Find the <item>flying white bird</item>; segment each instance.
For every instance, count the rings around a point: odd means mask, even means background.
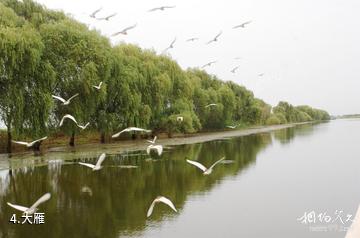
[[[95,165],[87,163],[79,162],[80,165],[82,165],[86,166],[90,168],[92,168],[93,171],[99,170],[103,167],[101,165],[104,160],[105,160],[106,156],[106,154],[104,153],[102,153],[99,158],[96,164]]]
[[[216,106],[218,104],[214,103],[213,103],[206,105],[205,108],[212,107],[212,106]]]
[[[237,72],[235,71],[240,67],[238,66],[234,68],[230,71],[233,73]]]
[[[42,137],[44,138],[41,138],[37,140],[30,142],[31,143],[25,142],[12,140],[13,143],[24,145],[28,147],[29,148],[35,145],[35,144],[47,139],[47,137]]]
[[[182,116],[178,116],[177,119],[178,122],[183,122],[183,117]]]
[[[209,44],[210,44],[210,43],[218,41],[218,37],[222,34],[222,31],[220,31],[213,39],[206,43]]]
[[[147,217],[150,217],[153,211],[154,207],[156,204],[157,203],[161,202],[167,205],[176,212],[177,212],[177,211],[173,203],[167,198],[163,196],[158,196],[158,197],[154,199],[154,200],[150,206],[147,212]]]
[[[234,125],[236,126],[231,126],[230,125],[226,126],[227,128],[234,129],[238,126]]]
[[[163,150],[163,146],[161,145],[154,145],[152,144],[148,146],[147,149],[147,154],[150,154],[151,150],[156,150],[159,156],[162,154]]]
[[[133,25],[125,28],[122,30],[111,35],[111,37],[117,36],[117,35],[121,34],[125,35],[129,34],[126,32],[136,27],[137,25],[137,23]]]
[[[219,163],[225,159],[225,157],[222,157],[221,159],[217,161],[207,169],[205,166],[198,162],[190,160],[185,160],[189,163],[197,167],[201,170],[202,170],[204,175],[208,175],[211,174],[214,167],[215,166]]]
[[[204,67],[210,66],[218,61],[212,61],[202,66],[201,68],[206,68]]]
[[[124,132],[136,131],[149,133],[150,132],[152,131],[150,130],[145,129],[134,127],[130,127],[128,128],[127,128],[113,135],[112,134],[112,138],[115,138],[120,136],[120,134],[122,134]]]
[[[71,120],[76,124],[78,124],[76,120],[72,115],[68,114],[67,114],[63,116],[59,124],[59,126],[60,128],[63,124],[65,119],[70,119]]]
[[[246,28],[244,27],[252,22],[253,21],[249,21],[245,22],[239,25],[234,26],[233,29],[240,28]]]
[[[100,82],[98,86],[96,85],[91,86],[95,88],[99,90],[100,90],[103,83],[104,82]]]
[[[114,13],[110,15],[102,18],[95,18],[98,20],[104,20],[109,21],[109,19],[117,15],[117,13]]]
[[[23,212],[25,214],[30,215],[34,213],[38,210],[37,207],[42,203],[50,199],[51,195],[50,193],[46,193],[35,202],[30,208],[18,205],[12,204],[8,202],[7,203],[7,204],[15,209],[16,209]]]
[[[191,41],[195,41],[200,39],[198,38],[190,38],[186,40],[187,42]]]
[[[164,53],[168,50],[174,48],[174,44],[176,41],[177,40],[175,36],[175,39],[171,42],[170,46],[166,48],[163,52]]]
[[[162,7],[157,7],[149,10],[148,12],[153,12],[154,11],[161,10],[162,11],[166,9],[175,8],[175,6],[160,6]]]
[[[65,105],[71,104],[70,103],[70,101],[74,98],[78,96],[80,94],[76,94],[74,95],[67,100],[63,99],[63,98],[58,96],[52,95],[52,97],[62,102],[64,106]]]
[[[87,128],[87,127],[90,123],[89,122],[85,125],[80,125],[72,115],[68,114],[66,114],[61,120],[59,126],[60,128],[63,124],[65,119],[69,119],[73,121],[77,126],[83,130]]]
[[[155,143],[157,139],[157,136],[156,136],[152,139],[154,140],[148,140],[146,141],[152,144],[156,144]]]
[[[345,237],[346,238],[359,238],[360,236],[360,206],[359,206],[356,214],[352,224],[350,228],[349,228]]]
[[[90,124],[90,122],[89,122],[84,125],[77,124],[77,126],[83,130],[87,128]]]
[[[59,128],[60,127],[63,125],[65,119],[70,119],[71,120],[76,124],[78,124],[74,117],[72,115],[68,114],[67,114],[63,116],[59,124]]]
[[[261,77],[265,74],[263,73],[258,74],[259,77]]]
[[[92,18],[96,18],[96,14],[102,10],[102,7],[96,10],[91,14],[89,16]]]

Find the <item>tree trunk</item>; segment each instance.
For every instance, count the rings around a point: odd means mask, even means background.
[[[40,148],[42,141],[38,141],[40,142],[34,144],[33,149],[34,152],[40,152]]]
[[[103,132],[101,132],[101,139],[100,137],[101,144],[104,144],[105,142],[105,133]]]
[[[72,132],[72,134],[70,138],[69,145],[72,147],[76,146],[75,145],[75,132]]]
[[[11,131],[12,130],[8,129],[7,134],[7,153],[12,153],[12,144],[11,140],[12,142],[12,136]]]
[[[168,130],[168,138],[172,138],[172,130]]]

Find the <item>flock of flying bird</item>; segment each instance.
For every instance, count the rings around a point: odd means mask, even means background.
[[[25,214],[32,214],[36,212],[38,206],[51,198],[50,193],[47,193],[41,197],[30,207],[26,207],[14,204],[8,202],[7,204],[15,209],[21,211]],[[186,159],[186,162],[196,167],[202,171],[204,175],[208,175],[212,173],[214,167],[225,160],[224,156],[208,168],[196,161]],[[152,202],[147,212],[147,218],[151,215],[156,204],[161,202],[167,205],[176,212],[178,212],[171,200],[163,196],[158,196]],[[146,140],[150,145],[147,146],[147,154],[150,154],[153,149],[160,157],[163,152],[163,146],[159,144],[156,144],[157,137],[156,136],[151,140]],[[106,157],[106,153],[102,153],[95,164],[86,163],[82,162],[78,162],[79,165],[85,166],[95,171],[100,170]],[[59,128],[64,124],[65,120],[70,120],[83,130],[84,130],[91,124],[88,122],[84,125],[79,124],[75,118],[69,114],[65,114],[62,118],[59,124]],[[151,133],[151,130],[135,127],[129,127],[113,135],[112,138],[118,138],[122,133],[129,132]],[[101,7],[89,15],[90,17],[101,21],[103,20],[108,21],[118,14],[116,13],[103,17],[97,17],[98,13],[103,9]],[[63,106],[69,105],[73,99],[79,96],[78,93],[67,99],[52,94],[53,98],[61,102]],[[15,143],[27,146],[29,148],[47,139],[47,137],[42,138],[32,142],[12,141]],[[113,37],[122,34],[127,35],[129,30],[134,28],[138,25],[135,24],[126,28],[114,33],[110,36]],[[152,8],[147,12],[162,11],[172,8],[176,6],[162,6],[160,7]],[[218,41],[219,37],[224,33],[221,30],[214,38],[206,42],[207,45]],[[244,28],[252,22],[250,20],[239,25],[234,26],[233,29],[240,28]],[[164,53],[173,48],[177,39],[175,38],[167,48],[162,52]],[[203,68],[207,67],[217,62],[218,61],[211,61],[201,67]],[[99,85],[92,85],[96,90],[100,90],[103,82],[100,82]],[[200,39],[195,37],[185,40],[189,43]],[[212,103],[205,106],[206,109],[217,105],[216,103]],[[179,123],[183,122],[184,118],[178,115],[177,120]],[[234,74],[239,67],[239,66],[237,66],[230,71]],[[237,126],[226,126],[229,128],[233,129]],[[83,190],[91,191],[88,187]]]
[[[104,20],[109,21],[111,17],[115,17],[118,13],[114,13],[109,15],[105,17],[97,17],[97,16],[102,9],[102,7],[101,7],[90,14],[89,17],[93,18],[100,21]],[[110,37],[114,37],[122,34],[123,35],[127,35],[129,31],[137,27],[137,23],[134,24],[110,35]],[[149,10],[147,12],[163,11],[167,9],[175,8],[177,6],[161,6],[159,7],[153,8]],[[217,42],[219,38],[223,33],[223,31],[220,31],[215,37],[205,43],[207,45],[208,45],[214,42]],[[253,21],[247,21],[240,24],[233,26],[232,29],[244,28]],[[172,42],[171,42],[169,46],[162,51],[163,54],[167,52],[168,50],[173,49],[175,44],[177,40],[176,36]],[[213,64],[217,63],[217,61],[211,61],[201,66],[201,68],[205,68],[210,66]],[[193,42],[199,40],[199,38],[197,37],[193,37],[188,39],[187,38],[186,42]],[[230,70],[231,73],[235,74],[239,67],[240,66],[237,66]],[[237,60],[241,58],[240,57],[236,57],[233,59]],[[257,75],[260,77],[263,75],[259,74]]]
[[[13,208],[18,210],[26,214],[31,215],[37,211],[37,207],[42,203],[50,199],[52,194],[47,193],[40,198],[30,207],[26,207],[19,205],[13,204],[8,202],[7,204]],[[174,205],[171,200],[163,196],[159,196],[154,199],[149,208],[147,214],[147,218],[151,215],[155,205],[160,202],[167,205],[176,212],[177,211]],[[186,162],[197,167],[202,171],[204,175],[208,175],[212,173],[213,168],[220,162],[224,161],[225,156],[217,161],[212,165],[208,168],[196,161],[186,160]],[[146,141],[151,145],[148,145],[146,151],[149,156],[152,150],[156,151],[159,157],[163,152],[163,146],[159,144],[156,144],[157,136],[153,136],[155,137],[151,140]],[[106,158],[106,154],[102,153],[95,164],[86,163],[82,162],[78,162],[79,165],[85,166],[95,171],[102,169],[102,164]],[[129,132],[151,133],[151,130],[135,127],[128,127],[115,134],[112,135],[112,138],[118,138],[122,133]],[[89,126],[89,122],[84,125],[80,125],[72,115],[66,113],[62,118],[59,124],[59,128],[63,125],[66,119],[70,120],[83,130]],[[29,148],[37,145],[48,138],[44,137],[37,140],[30,142],[17,141],[13,140],[12,142],[17,144],[24,145]],[[65,106],[69,105],[73,99],[80,95],[78,93],[67,99],[67,100],[59,96],[52,95],[53,98],[60,101],[64,107]],[[182,123],[184,119],[182,116],[178,116],[177,119],[178,123]],[[92,193],[91,189],[87,187],[83,187],[84,192],[88,192]],[[93,87],[98,90],[101,90],[102,81],[98,86],[94,85]],[[218,104],[213,103],[205,106],[207,108],[212,107]]]
[[[61,127],[66,119],[73,121],[77,126],[83,130],[87,128],[91,124],[88,122],[84,125],[79,124],[75,118],[71,114],[67,114],[62,117],[58,127]],[[102,7],[89,14],[89,17],[93,18],[100,21],[104,20],[108,21],[117,15],[117,12],[104,17],[96,17],[102,9]],[[65,99],[59,96],[52,95],[53,98],[59,100],[64,106],[69,105],[71,101],[79,95],[78,93],[68,98],[70,99]],[[40,143],[48,137],[44,137],[29,143],[28,142],[18,141],[13,140],[13,142],[18,144],[25,145],[30,148],[31,147],[38,143]],[[111,35],[112,37],[120,34],[127,35],[127,32],[137,26],[137,24],[127,27],[124,29]],[[148,10],[148,12],[161,11],[168,9],[175,8],[175,6],[160,6]],[[130,127],[112,136],[112,138],[116,138],[122,133],[126,131],[139,131],[140,129],[146,132],[147,131],[140,128]],[[233,29],[244,28],[253,21],[247,21],[233,27]],[[206,43],[207,44],[218,41],[218,39],[223,33],[221,30],[215,37]],[[162,52],[164,53],[170,49],[174,48],[174,45],[177,39],[175,38],[167,48]],[[218,61],[210,61],[202,66],[201,68],[205,68],[210,66]],[[100,82],[99,85],[92,85],[93,88],[100,90],[103,83],[104,82]],[[190,38],[186,40],[187,42],[199,40],[199,38]],[[218,105],[216,103],[212,103],[204,107],[206,108]],[[236,125],[228,125],[227,128],[234,129],[238,126]],[[230,72],[235,73],[239,66],[235,66]],[[179,116],[181,117],[177,117],[177,121],[182,122],[184,117]],[[155,149],[158,151],[163,151],[158,148],[153,146],[148,149]],[[264,75],[263,73],[257,75],[260,77]],[[240,59],[238,56],[234,59]]]

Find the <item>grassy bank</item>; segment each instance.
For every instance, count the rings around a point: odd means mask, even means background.
[[[67,147],[69,143],[70,137],[66,135],[62,134],[53,134],[55,135],[48,136],[47,140],[43,141],[41,146],[41,150],[46,150],[51,148],[60,147]],[[81,133],[75,136],[75,147],[80,146],[92,144],[100,144],[100,137],[101,137],[100,133],[93,131],[89,131]],[[131,134],[126,134],[126,133],[120,137],[116,139],[111,139],[111,136],[107,136],[105,139],[106,143],[115,143],[121,141],[129,141],[134,140]],[[7,139],[7,134],[5,130],[0,130],[0,153],[6,153]],[[28,151],[28,149],[24,146],[12,143],[12,153]],[[187,134],[173,133],[171,136],[175,138],[178,137],[195,136],[200,133]],[[137,135],[135,140],[149,139],[152,137],[149,135]],[[156,136],[159,138],[168,138],[167,133],[161,133]],[[31,142],[32,138],[29,138],[25,141]],[[12,138],[15,140],[17,138]],[[24,138],[20,140],[25,140]]]
[[[160,139],[162,144],[172,145],[177,144],[198,143],[228,137],[242,136],[251,134],[267,132],[274,130],[282,129],[308,123],[315,123],[313,122],[307,122],[303,123],[295,123],[279,125],[269,125],[265,126],[261,125],[244,127],[236,129],[228,129],[213,131],[205,131],[189,134],[178,133],[172,134],[172,138],[169,138],[167,133],[163,133],[157,134],[158,139]],[[77,147],[91,147],[91,145],[100,145],[100,133],[89,131],[78,135],[77,134],[75,139]],[[40,149],[44,151],[54,148],[63,147],[68,147],[69,140],[69,136],[58,134],[47,137],[49,138],[43,142]],[[119,145],[130,142],[134,140],[129,134],[123,136],[117,139],[111,139],[110,137],[106,137],[106,144],[111,144],[118,143]],[[6,144],[7,138],[6,131],[2,130],[0,132],[0,153],[6,153]],[[18,145],[13,143],[12,145],[13,153],[24,152],[29,150],[24,146]],[[139,135],[135,140],[140,141],[149,138],[149,136],[143,135]]]

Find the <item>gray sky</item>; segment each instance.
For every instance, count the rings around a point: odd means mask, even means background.
[[[282,99],[295,105],[306,104],[327,110],[332,114],[341,114],[360,113],[360,69],[358,65],[360,53],[360,29],[358,25],[360,20],[360,1],[354,0],[227,0],[220,1],[198,0],[153,0],[149,1],[131,0],[126,1],[112,0],[93,1],[81,0],[36,0],[51,9],[60,9],[82,22],[101,31],[105,35],[109,35],[126,27],[138,23],[137,27],[129,32],[128,36],[120,35],[111,39],[113,43],[123,42],[136,44],[143,48],[152,48],[160,53],[177,37],[175,47],[168,52],[183,68],[201,66],[212,60],[218,60],[218,62],[205,70],[224,80],[231,80],[243,85],[254,92],[256,96],[273,105]],[[101,17],[116,12],[119,14],[108,22],[95,20],[89,17],[89,14],[100,7],[104,8],[96,16]],[[151,8],[158,7],[164,5],[177,7],[163,11],[147,12]],[[233,26],[249,20],[254,21],[244,29],[232,29]],[[209,45],[204,44],[213,38],[221,29],[223,32],[218,41]],[[199,37],[200,41],[184,42],[190,37]],[[230,69],[240,66],[236,74],[231,74]],[[259,73],[264,73],[264,77],[258,77]],[[241,56],[240,60],[233,59]]]

